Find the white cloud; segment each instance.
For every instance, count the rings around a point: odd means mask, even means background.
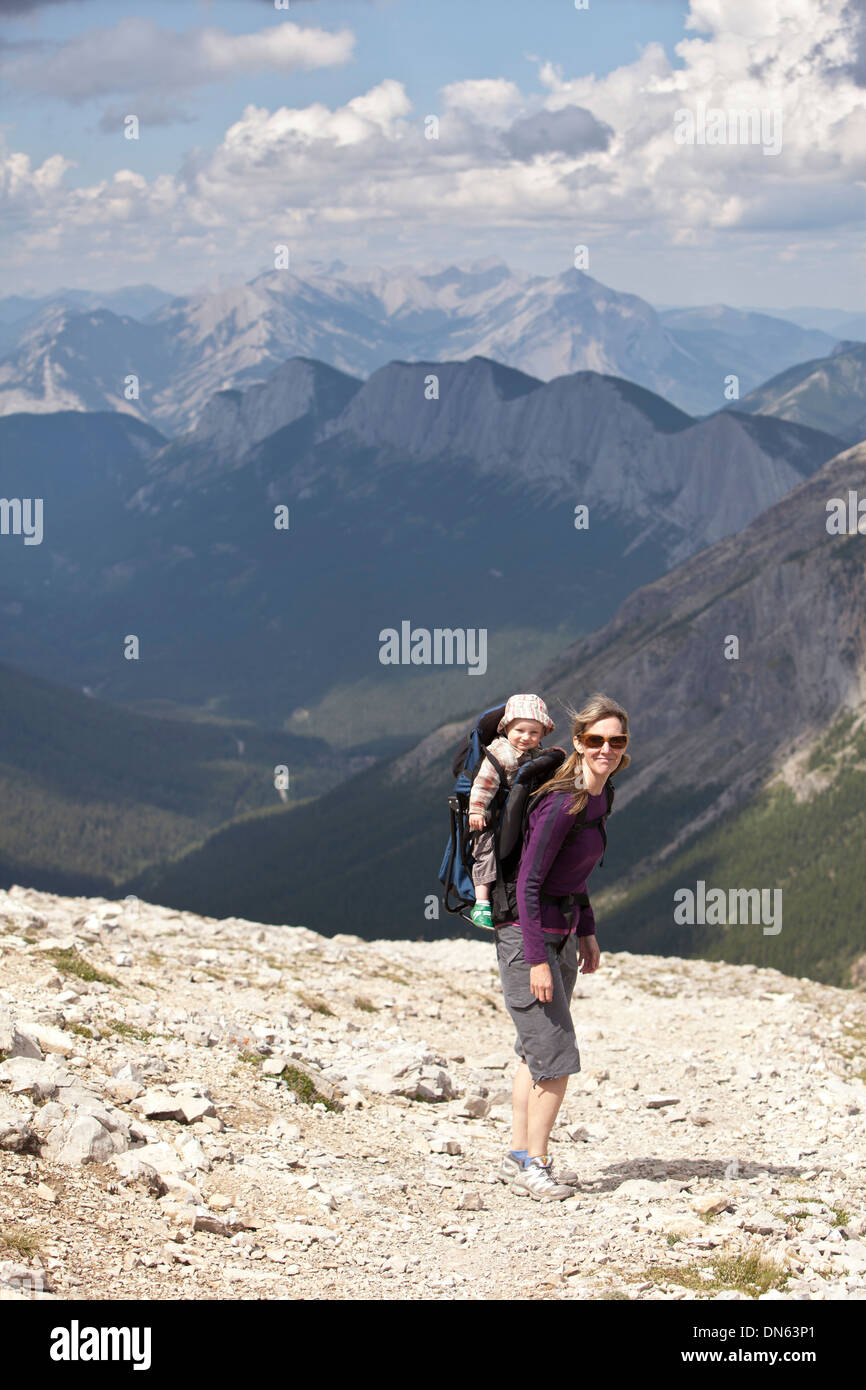
[[[519,88],[514,82],[504,79],[482,79],[461,81],[449,84],[440,90],[445,111],[463,111],[476,120],[492,127],[505,126],[519,113],[525,104],[525,100]]]
[[[511,80],[489,79],[451,83],[440,91],[440,139],[425,139],[425,109],[416,111],[402,82],[389,77],[335,109],[319,101],[303,108],[246,106],[215,149],[191,151],[178,171],[150,181],[118,174],[89,189],[68,189],[63,177],[71,163],[58,155],[35,171],[21,153],[6,156],[6,201],[33,209],[33,234],[68,238],[81,228],[83,258],[92,250],[87,227],[105,243],[123,227],[118,253],[159,267],[188,249],[203,255],[215,250],[226,268],[241,249],[262,265],[273,243],[287,238],[308,255],[341,255],[350,237],[403,253],[441,253],[448,237],[473,250],[485,238],[501,251],[508,236],[565,247],[588,237],[628,246],[645,239],[657,247],[730,247],[732,235],[773,247],[777,259],[802,231],[853,246],[857,217],[862,217],[866,168],[866,91],[858,82],[860,7],[833,0],[692,0],[690,28],[671,63],[661,45],[649,44],[635,60],[601,77],[568,78],[562,61],[538,61],[538,90],[526,95]],[[675,113],[701,104],[729,109],[779,109],[783,117],[781,154],[768,157],[755,145],[680,145],[674,139]],[[275,47],[222,35],[219,42],[190,38],[186,81],[240,64],[300,60],[285,35]],[[14,264],[27,263],[27,242],[12,238]],[[158,31],[145,24],[152,43]]]
[[[37,53],[8,48],[2,63],[2,75],[11,86],[78,104],[116,92],[132,95],[153,90],[183,92],[196,86],[244,74],[312,69],[346,63],[352,55],[355,39],[350,29],[333,33],[288,22],[271,25],[255,33],[237,35],[215,28],[191,28],[184,32],[162,29],[148,19],[128,16],[110,28],[95,28],[56,47],[52,53],[45,44]]]

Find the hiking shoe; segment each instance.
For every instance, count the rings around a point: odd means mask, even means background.
[[[506,1183],[512,1182],[523,1170],[523,1166],[520,1160],[513,1158],[510,1151],[503,1159],[497,1171],[496,1175],[498,1179]]]
[[[476,903],[470,911],[470,917],[473,923],[477,926],[488,929],[493,929],[492,912],[489,903]]]
[[[532,1159],[513,1180],[514,1191],[520,1195],[528,1195],[537,1200],[563,1200],[576,1194],[574,1188],[558,1182],[552,1175],[552,1159],[545,1162],[537,1157]]]

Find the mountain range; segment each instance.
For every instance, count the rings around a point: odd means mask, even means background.
[[[737,403],[737,411],[782,418],[818,429],[831,429],[833,434],[851,444],[859,442],[866,436],[866,342],[842,341],[828,357],[799,363],[779,374]]]
[[[18,296],[0,302],[0,413],[121,409],[172,436],[191,430],[214,392],[263,382],[281,363],[294,356],[312,357],[351,375],[365,377],[395,359],[441,362],[486,356],[545,381],[584,370],[625,378],[665,397],[691,415],[712,413],[725,405],[726,378],[737,374],[741,396],[795,363],[829,354],[837,338],[774,316],[716,306],[659,312],[638,296],[613,290],[577,268],[552,276],[532,275],[491,259],[467,267],[354,269],[335,263],[302,276],[288,270],[263,272],[245,284],[202,290],[160,302],[160,292],[146,285],[77,300],[66,291],[25,312]],[[126,378],[138,378],[138,395],[131,394]]]
[[[380,660],[380,633],[407,620],[422,628],[482,629],[487,633],[491,679],[511,680],[610,618],[629,592],[723,536],[735,533],[839,451],[840,440],[787,421],[725,411],[697,421],[634,383],[586,371],[544,382],[484,358],[465,363],[390,363],[363,382],[309,359],[291,359],[259,386],[216,394],[191,434],[171,441],[127,414],[74,412],[0,417],[6,496],[43,498],[44,539],[36,546],[10,535],[0,549],[6,655],[15,665],[121,703],[204,708],[352,746],[422,734],[443,708],[462,702],[467,669],[385,667]],[[140,660],[124,656],[128,636],[139,638]],[[286,507],[286,529],[275,528],[275,508]]]

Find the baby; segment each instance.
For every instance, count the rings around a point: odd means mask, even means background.
[[[471,848],[473,859],[472,877],[476,900],[469,916],[476,925],[490,929],[493,925],[490,903],[491,886],[496,882],[496,867],[493,829],[487,827],[486,812],[500,786],[500,774],[486,755],[479,765],[471,788],[469,802],[469,828],[473,832]],[[497,728],[497,736],[486,749],[500,765],[506,786],[510,786],[518,767],[531,758],[542,737],[555,729],[543,700],[535,694],[516,694],[508,699],[503,716]]]

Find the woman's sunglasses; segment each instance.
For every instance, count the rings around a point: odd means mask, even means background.
[[[624,735],[616,736],[606,739],[598,735],[585,735],[579,736],[585,747],[593,751],[597,751],[603,747],[606,741],[609,744],[612,750],[620,751],[626,748],[629,740],[628,735]]]

